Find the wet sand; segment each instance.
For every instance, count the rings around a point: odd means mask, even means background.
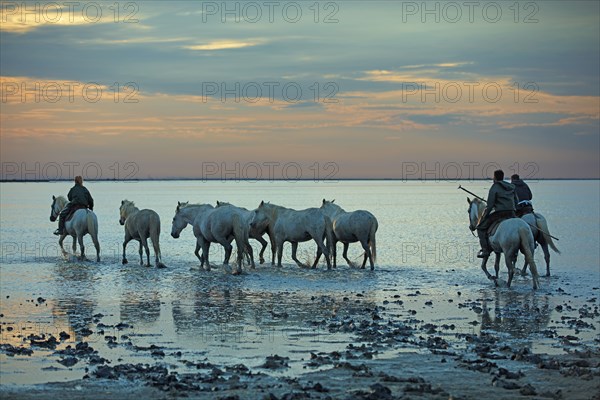
[[[44,398],[87,399],[141,398],[158,399],[176,397],[238,399],[391,399],[400,398],[445,399],[478,398],[501,399],[541,398],[556,399],[600,399],[600,352],[598,290],[597,285],[570,290],[571,279],[567,277],[542,278],[542,290],[532,292],[529,278],[518,277],[510,289],[482,280],[484,287],[449,285],[441,290],[433,290],[424,282],[416,282],[410,287],[389,286],[376,290],[348,290],[341,294],[308,293],[280,290],[278,306],[258,311],[262,318],[277,322],[278,328],[297,327],[290,331],[285,349],[293,348],[296,335],[304,341],[284,356],[272,350],[246,362],[219,354],[218,344],[212,344],[212,352],[202,347],[187,346],[161,338],[161,332],[143,330],[131,324],[126,312],[119,315],[98,313],[74,332],[46,333],[23,329],[11,316],[1,315],[2,340],[0,355],[4,369],[18,360],[39,369],[54,370],[63,375],[70,371],[75,378],[56,382],[1,384],[1,398],[38,399]],[[44,307],[53,300],[33,295],[19,306],[26,315],[31,307],[44,314]],[[227,340],[236,341],[235,349],[251,348],[253,340],[246,335],[234,339],[224,335],[220,342],[225,352],[231,345]],[[261,278],[277,280],[279,276],[271,267],[260,267]],[[283,275],[291,278],[301,273],[289,265]],[[235,295],[242,299],[251,292],[241,291]],[[195,270],[193,274],[215,274]]]

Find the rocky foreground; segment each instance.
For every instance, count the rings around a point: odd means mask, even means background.
[[[171,398],[175,397],[225,399],[472,399],[600,399],[600,340],[597,334],[591,343],[581,343],[579,334],[595,332],[600,313],[595,296],[584,299],[582,307],[574,308],[569,295],[559,288],[554,294],[561,301],[551,310],[516,309],[510,317],[492,317],[485,299],[462,299],[459,292],[445,299],[429,298],[417,290],[410,294],[411,303],[392,292],[379,305],[362,301],[362,293],[353,293],[341,299],[334,299],[326,295],[310,299],[333,310],[331,317],[307,321],[306,325],[331,332],[349,333],[354,340],[336,351],[300,354],[298,361],[274,354],[266,355],[263,363],[252,367],[242,364],[217,364],[203,356],[191,357],[189,352],[156,345],[144,346],[136,345],[136,338],[124,334],[117,336],[104,332],[125,331],[130,327],[125,321],[114,326],[103,324],[103,314],[95,314],[91,328],[81,336],[103,335],[108,348],[120,348],[135,354],[146,354],[148,363],[130,363],[124,358],[112,360],[83,339],[67,345],[71,336],[64,331],[59,336],[31,334],[20,338],[23,345],[0,344],[3,357],[33,357],[37,351],[49,351],[61,368],[85,367],[81,379],[64,383],[50,383],[35,385],[1,385],[0,393],[3,399],[24,399],[59,398],[64,399]],[[521,317],[535,325],[537,319],[550,315],[551,311],[555,319],[543,323],[538,331],[526,331],[526,335],[552,341],[562,350],[555,355],[535,353],[530,346],[521,346],[500,331],[499,323],[513,323]],[[478,333],[466,333],[450,321],[420,320],[421,311],[409,308],[416,298],[425,307],[434,307],[436,302],[454,303],[455,308],[471,310],[477,317],[469,325],[486,324]],[[292,375],[286,373],[292,362],[301,362],[305,373]],[[8,321],[2,321],[3,336],[14,332],[13,338],[19,336]],[[273,316],[282,319],[288,318],[287,312],[272,312]]]

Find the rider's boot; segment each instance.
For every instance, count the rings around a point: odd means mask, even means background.
[[[63,234],[65,229],[65,222],[63,217],[61,216],[59,216],[59,225],[58,229],[54,231],[54,235],[58,235],[59,236]]]
[[[478,258],[484,258],[489,257],[490,253],[490,249],[489,245],[488,240],[485,234],[479,234],[479,239],[481,247],[481,249],[477,255]]]

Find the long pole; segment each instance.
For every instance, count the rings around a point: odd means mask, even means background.
[[[537,229],[542,232],[542,233],[547,235],[558,241],[560,239],[552,235],[548,232],[546,232],[538,227],[531,224],[526,221],[523,222],[525,222],[530,226]],[[459,185],[458,189],[460,189],[468,193],[482,201],[487,203],[487,201],[481,197],[466,189],[460,185]]]

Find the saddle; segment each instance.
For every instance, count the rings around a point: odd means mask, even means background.
[[[81,209],[87,209],[87,206],[79,204],[74,204],[76,205],[71,206],[68,213],[65,218],[65,222],[71,220],[75,212]]]
[[[498,219],[493,221],[490,225],[486,232],[486,234],[488,238],[494,235],[495,234],[498,227],[502,222],[508,219],[515,218],[514,214],[513,216],[507,216],[499,218]]]
[[[502,218],[492,222],[490,226],[486,232],[486,234],[488,238],[494,235],[500,223],[504,221],[504,220],[508,218]]]
[[[516,211],[516,216],[519,218],[527,214],[533,213],[533,207],[530,205],[526,205],[526,206],[519,208]]]

